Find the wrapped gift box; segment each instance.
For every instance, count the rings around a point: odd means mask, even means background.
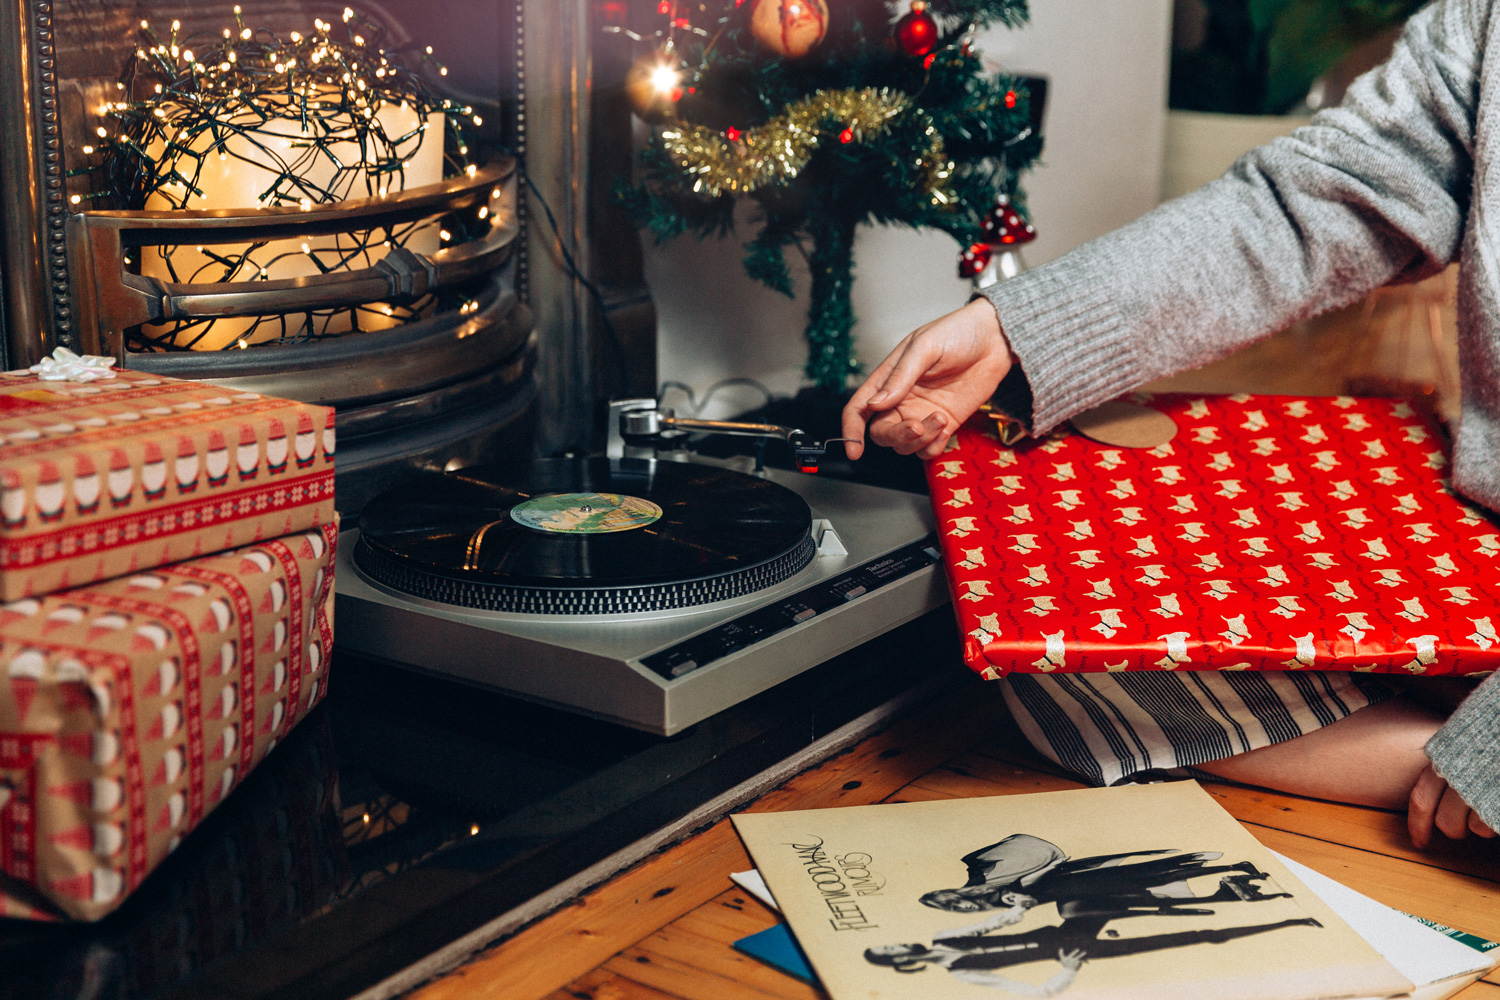
[[[297,728],[157,874],[132,897],[127,919],[112,919],[81,934],[11,933],[0,941],[0,968],[7,970],[0,996],[30,1000],[149,997],[165,994],[219,962],[245,950],[247,942],[263,940],[332,904],[350,876],[337,797],[337,761],[326,715],[310,718]],[[0,891],[15,899],[33,895],[0,874]],[[55,908],[39,900],[31,917],[56,919]],[[33,950],[39,935],[49,941],[42,955]],[[198,995],[213,995],[213,989],[194,983]]]
[[[1307,668],[1435,674],[1479,672],[1500,667],[1495,594],[1500,591],[1500,531],[1488,515],[1450,493],[1443,434],[1405,402],[1383,399],[1163,395],[1136,399],[1173,417],[1179,430],[1172,442],[1153,449],[1116,448],[1067,432],[1003,447],[983,416],[964,426],[927,470],[968,665],[991,679],[1007,672],[1205,669],[1293,670]]]
[[[70,917],[95,920],[115,907],[326,692],[326,661],[331,649],[335,524],[91,586],[0,605],[0,870]],[[24,913],[33,907],[25,900],[0,901],[0,912]]]
[[[0,373],[0,601],[46,594],[329,523],[333,515],[333,410],[209,385],[121,370],[116,377],[88,383],[46,382],[27,372]]]

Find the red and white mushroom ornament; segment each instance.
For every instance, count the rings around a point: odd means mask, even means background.
[[[1007,195],[1001,194],[986,218],[984,224],[985,240],[973,244],[960,254],[959,277],[970,278],[976,288],[982,288],[1017,275],[1027,269],[1019,248],[1037,238],[1035,229],[1016,209]]]

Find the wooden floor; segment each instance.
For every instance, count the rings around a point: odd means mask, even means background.
[[[729,873],[753,867],[727,818],[626,872],[455,971],[411,994],[417,1000],[769,1000],[811,1000],[826,994],[732,949],[730,942],[775,924],[778,916],[729,882]],[[1209,791],[1261,842],[1386,904],[1500,941],[1500,842],[1471,840],[1423,853],[1409,847],[1402,815],[1226,785],[1208,785]],[[976,681],[758,799],[749,812],[1022,793],[1078,787],[1020,741],[993,686]],[[1500,1000],[1500,972],[1460,993],[1461,1000]]]

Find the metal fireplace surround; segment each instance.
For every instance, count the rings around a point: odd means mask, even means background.
[[[589,271],[602,259],[590,233],[589,172],[608,141],[590,143],[591,10],[586,0],[495,0],[484,16],[500,46],[476,44],[457,58],[495,61],[500,93],[463,96],[504,125],[489,144],[517,155],[492,155],[479,173],[383,198],[300,209],[177,212],[79,211],[69,204],[69,170],[78,168],[85,124],[79,77],[103,77],[118,38],[131,35],[138,18],[212,26],[231,17],[233,3],[196,4],[186,0],[0,0],[0,101],[10,126],[0,133],[0,361],[7,370],[28,366],[60,344],[84,353],[114,354],[127,367],[335,406],[339,414],[339,507],[347,516],[410,470],[461,466],[587,442],[596,389],[600,304],[587,295]],[[150,245],[244,243],[399,223],[487,204],[492,227],[477,238],[426,256],[397,248],[371,268],[302,280],[176,286],[132,272],[124,262],[131,249]],[[417,298],[427,291],[462,283],[475,304],[382,330],[293,344],[214,352],[127,353],[122,332],[137,324],[182,318],[238,316]],[[403,0],[351,4],[402,34],[401,20],[426,25],[436,4]],[[309,22],[322,7],[304,0],[259,0],[245,14],[275,25]],[[615,293],[595,274],[610,300],[651,316],[639,287]],[[527,220],[528,184],[553,217]]]

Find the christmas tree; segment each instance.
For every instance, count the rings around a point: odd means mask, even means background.
[[[881,0],[661,0],[657,50],[638,62],[627,85],[635,109],[658,124],[640,159],[639,182],[618,191],[639,225],[663,241],[688,232],[703,237],[731,232],[736,199],[750,197],[758,205],[759,231],[746,246],[745,269],[752,278],[790,296],[793,288],[783,251],[805,251],[811,276],[806,375],[820,388],[840,393],[859,368],[851,347],[853,248],[856,227],[865,222],[937,228],[951,234],[963,249],[984,239],[984,223],[1001,196],[1024,211],[1018,176],[1040,155],[1042,139],[1031,126],[1030,95],[1014,76],[987,74],[971,41],[976,31],[997,24],[1015,27],[1027,19],[1027,0],[917,0],[899,17]]]

